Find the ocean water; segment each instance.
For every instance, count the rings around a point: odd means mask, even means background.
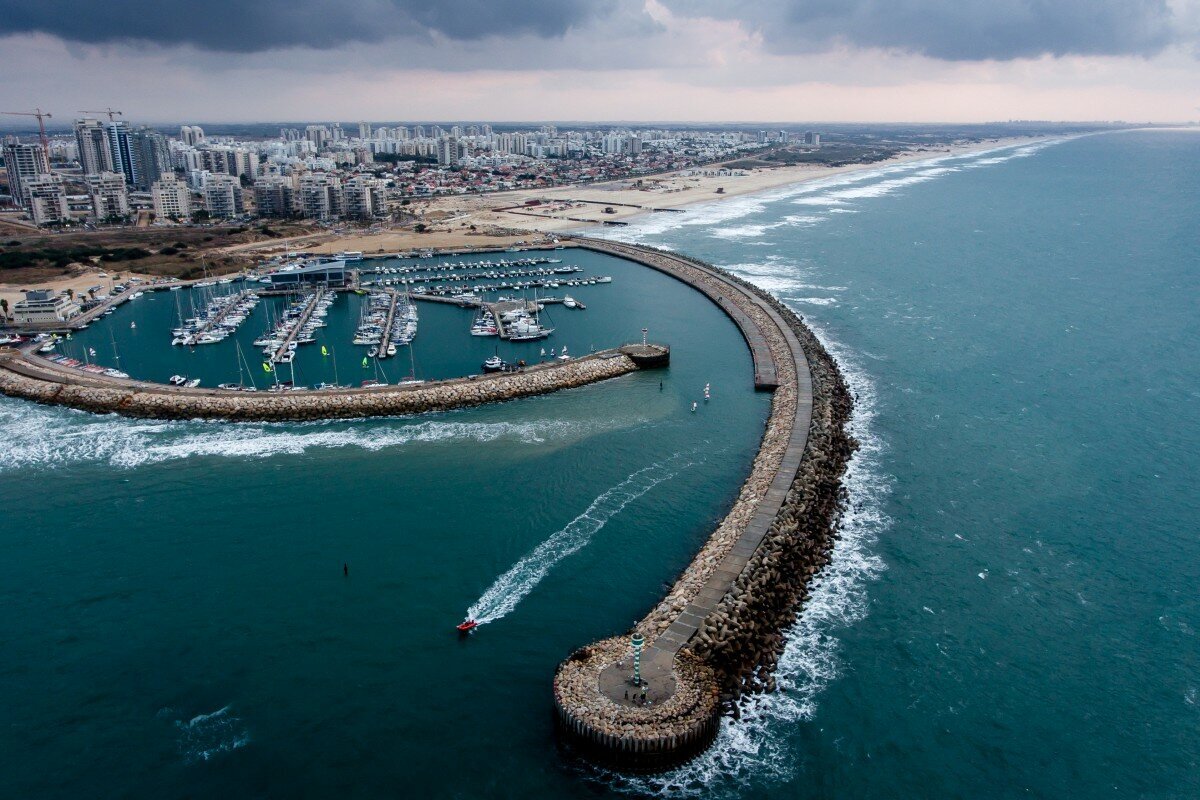
[[[853,429],[863,445],[848,475],[851,500],[837,552],[792,634],[780,668],[786,692],[749,701],[746,722],[726,725],[713,752],[669,776],[616,784],[633,793],[719,797],[1194,797],[1200,794],[1200,607],[1196,590],[1200,574],[1200,354],[1200,133],[1132,132],[1054,141],[857,173],[709,206],[606,235],[680,249],[723,265],[777,294],[811,324],[838,358],[859,401]]]
[[[554,748],[548,689],[553,666],[574,646],[624,629],[654,603],[731,501],[756,449],[769,398],[751,391],[749,357],[735,330],[711,305],[664,277],[631,268],[571,323],[599,325],[601,302],[617,333],[646,323],[674,346],[671,369],[523,402],[432,417],[348,423],[244,426],[126,421],[0,400],[0,554],[7,569],[0,585],[0,772],[12,797],[367,797],[420,795],[434,797],[1193,797],[1200,793],[1199,501],[1193,484],[1200,471],[1200,134],[1138,131],[1067,139],[870,170],[647,219],[603,234],[683,250],[726,266],[776,293],[814,327],[840,362],[858,401],[852,426],[862,445],[846,478],[850,496],[836,553],[791,633],[779,672],[785,692],[753,698],[705,756],[670,774],[633,780],[564,762]],[[469,611],[489,622],[464,643],[447,628]],[[714,405],[687,413],[699,385],[714,380]]]

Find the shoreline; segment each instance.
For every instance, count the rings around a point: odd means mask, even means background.
[[[604,222],[632,223],[650,213],[686,213],[691,208],[759,194],[830,177],[932,159],[974,154],[1053,139],[1054,135],[994,139],[984,142],[910,151],[879,162],[832,167],[821,165],[792,165],[746,170],[737,175],[687,175],[691,172],[711,172],[721,169],[721,165],[643,177],[644,188],[633,187],[634,178],[602,183],[433,199],[417,207],[432,230],[421,234],[407,229],[376,232],[324,233],[231,246],[213,253],[235,252],[261,258],[300,246],[305,253],[328,256],[348,249],[372,255],[416,249],[447,250],[505,248],[516,244],[538,244],[558,235],[609,227]],[[0,280],[0,295],[12,306],[22,298],[21,289],[46,288],[55,291],[74,290],[78,293],[97,283],[111,285],[112,278],[100,278],[100,267],[80,273],[32,282],[12,283]],[[526,202],[538,200],[545,215],[527,216]],[[579,205],[549,212],[569,200],[587,201]],[[148,281],[156,276],[121,270],[127,277],[140,277]],[[610,204],[615,213],[607,214],[602,210]],[[520,208],[518,213],[501,209]]]

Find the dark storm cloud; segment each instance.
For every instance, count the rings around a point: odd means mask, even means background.
[[[613,12],[620,0],[359,0],[208,0],[204,2],[184,2],[180,0],[0,0],[0,35],[39,32],[82,43],[135,42],[170,45],[185,44],[213,51],[245,52],[293,46],[328,49],[355,42],[376,42],[390,39],[437,34],[454,40],[475,40],[488,36],[529,34],[544,38],[561,36],[570,29]]]
[[[951,61],[1004,60],[1045,55],[1152,55],[1174,39],[1172,14],[1165,0],[746,0],[734,4],[723,0],[662,0],[676,15],[738,20],[761,35],[770,50],[783,53],[809,52],[839,45],[899,50]]]

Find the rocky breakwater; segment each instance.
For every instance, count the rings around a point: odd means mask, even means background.
[[[842,496],[841,477],[856,445],[844,430],[853,404],[835,363],[801,319],[769,295],[722,270],[684,256],[625,245],[589,242],[583,245],[637,260],[699,287],[738,320],[749,343],[759,343],[755,370],[774,370],[777,386],[760,450],[736,502],[664,599],[632,630],[650,644],[643,653],[642,687],[633,687],[630,637],[612,638],[575,652],[556,672],[554,688],[559,727],[566,740],[588,758],[623,769],[650,770],[673,766],[705,748],[714,735],[721,710],[737,716],[737,699],[745,692],[775,690],[773,671],[784,644],[783,633],[801,611],[811,580],[830,559]]]
[[[574,360],[534,366],[519,372],[401,386],[338,390],[243,393],[234,391],[177,389],[159,384],[75,376],[13,353],[0,356],[0,393],[45,404],[59,405],[99,413],[115,413],[135,417],[163,419],[217,419],[233,421],[280,421],[403,415],[442,411],[538,395],[581,386],[624,375],[639,369],[633,360],[618,351],[605,351]]]

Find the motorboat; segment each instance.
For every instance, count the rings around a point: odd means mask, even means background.
[[[496,354],[482,362],[482,368],[485,373],[502,372],[507,364]]]
[[[468,633],[475,628],[478,627],[478,622],[473,619],[466,619],[455,627],[462,634]]]
[[[180,386],[184,385],[187,381],[186,377],[178,374],[174,374],[169,379],[169,384],[176,386]]]

